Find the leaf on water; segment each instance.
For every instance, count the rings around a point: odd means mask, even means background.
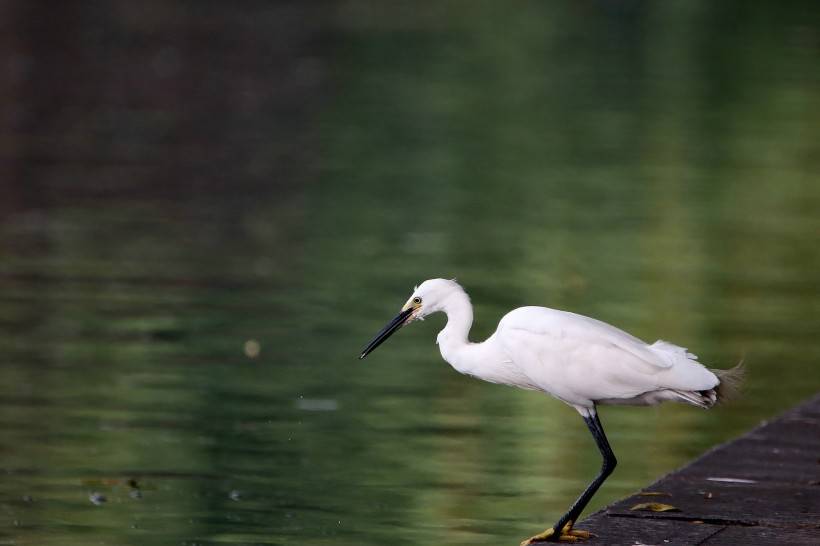
[[[654,491],[644,491],[637,494],[640,496],[667,496],[671,497],[672,496],[670,493]]]
[[[668,504],[658,503],[640,503],[631,507],[630,510],[640,510],[656,512],[681,511],[679,509],[673,506]]]

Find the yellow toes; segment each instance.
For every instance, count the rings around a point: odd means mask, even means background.
[[[578,539],[587,539],[596,535],[594,535],[588,531],[579,529],[574,529],[571,527],[572,523],[571,522],[566,524],[562,530],[562,538],[565,536],[570,536],[574,537]]]
[[[596,536],[588,531],[572,528],[570,522],[564,526],[557,542],[569,542],[574,543]],[[555,533],[554,528],[549,528],[543,532],[521,542],[519,546],[530,546],[536,543],[550,541]]]
[[[533,536],[521,542],[519,546],[529,546],[537,542],[542,542],[548,540],[555,532],[553,528],[549,528],[543,532]]]
[[[573,543],[582,541],[584,539],[580,537],[573,534],[562,534],[559,538],[559,542],[569,542]]]

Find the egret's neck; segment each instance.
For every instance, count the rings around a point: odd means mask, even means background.
[[[473,310],[468,296],[463,291],[454,292],[443,302],[441,309],[447,316],[447,323],[444,329],[438,334],[437,341],[443,358],[458,370],[464,366],[462,355],[463,349],[469,346],[468,336],[473,320]]]

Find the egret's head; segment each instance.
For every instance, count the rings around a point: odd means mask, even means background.
[[[420,285],[415,288],[413,293],[402,309],[403,311],[411,307],[415,309],[411,315],[412,319],[422,319],[427,315],[443,310],[446,300],[455,293],[464,293],[463,289],[455,280],[451,280],[438,278],[426,280]]]
[[[430,314],[442,310],[447,299],[455,293],[464,293],[460,285],[453,280],[439,279],[431,279],[425,281],[415,288],[411,296],[400,310],[399,314],[384,327],[365,348],[360,355],[360,359],[365,357],[394,333],[403,326],[417,319],[421,319]]]

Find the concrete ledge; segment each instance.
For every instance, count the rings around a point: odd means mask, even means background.
[[[820,394],[808,401],[736,439],[711,450],[685,467],[664,477],[635,495],[619,501],[592,515],[576,526],[599,535],[583,544],[592,545],[762,545],[783,544],[813,546],[820,544]],[[665,512],[633,511],[631,507],[648,501],[673,505],[678,511]],[[648,491],[662,495],[647,495]]]

